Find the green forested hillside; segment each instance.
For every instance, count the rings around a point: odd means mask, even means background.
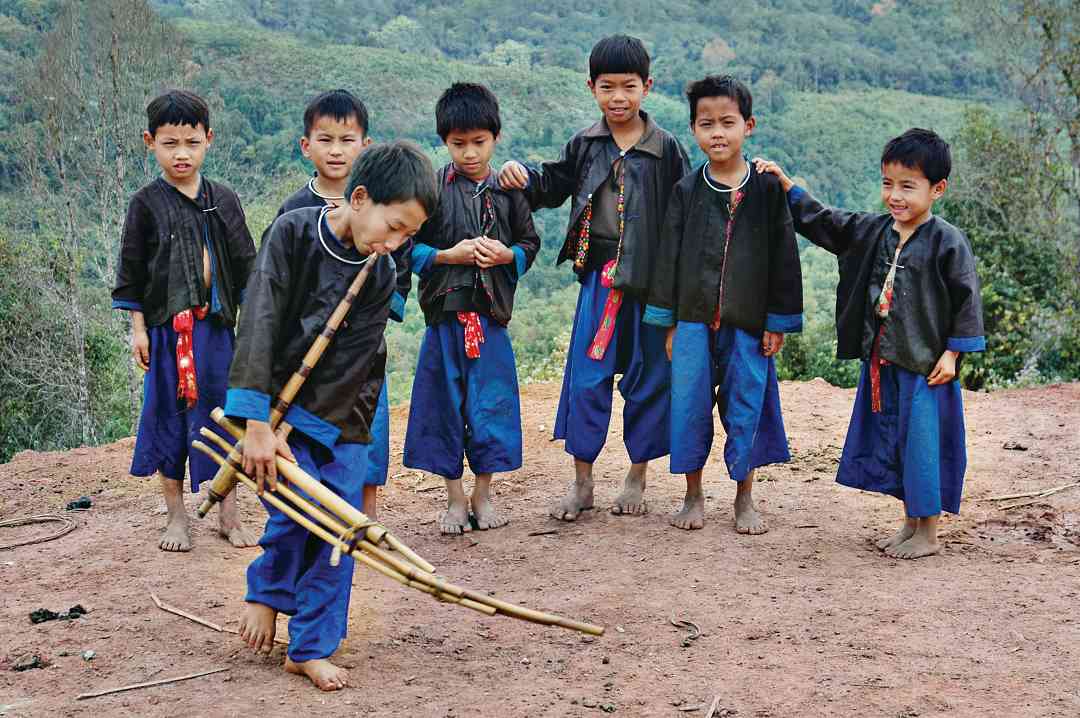
[[[0,460],[19,448],[60,446],[127,434],[137,405],[138,377],[127,369],[125,322],[107,304],[125,197],[155,172],[139,147],[140,109],[154,92],[168,86],[186,86],[209,97],[217,137],[204,170],[239,190],[255,237],[267,227],[280,203],[309,173],[297,146],[303,108],[312,95],[335,86],[352,90],[369,106],[374,139],[415,138],[439,164],[447,160],[434,129],[434,104],[440,92],[454,80],[488,83],[500,99],[505,131],[495,161],[553,159],[573,132],[597,119],[595,104],[585,85],[588,52],[599,36],[622,31],[642,37],[653,53],[656,85],[644,105],[658,122],[681,137],[695,162],[702,161],[687,128],[688,113],[680,92],[687,81],[715,72],[732,72],[752,85],[758,127],[747,151],[779,160],[821,198],[856,210],[878,207],[879,152],[886,139],[914,124],[934,128],[951,140],[974,136],[967,108],[990,108],[978,122],[991,125],[1014,109],[999,102],[1008,83],[977,28],[954,3],[925,0],[764,0],[726,4],[697,0],[643,0],[586,6],[555,0],[533,7],[493,0],[394,0],[299,2],[292,0],[134,0],[0,0],[0,72],[11,80],[1,88],[0,135],[0,320],[0,362]],[[536,215],[545,248],[520,286],[512,329],[522,379],[548,378],[560,372],[576,295],[572,272],[553,263],[565,232],[566,208]],[[835,262],[819,250],[803,247],[807,330],[789,343],[779,364],[783,376],[851,384],[854,369],[832,360]],[[407,399],[423,323],[413,299],[406,322],[388,329],[393,400]],[[52,362],[84,392],[83,403],[63,404],[64,392],[35,381],[37,363]],[[33,323],[20,311],[25,301],[48,307],[51,322]],[[952,185],[962,192],[969,176],[960,142]],[[969,191],[955,212],[979,217]],[[991,375],[997,384],[1008,383],[1018,368]],[[90,415],[76,434],[74,416]],[[26,356],[15,368],[4,358]],[[75,154],[82,136],[89,151]],[[63,313],[79,310],[74,325]]]

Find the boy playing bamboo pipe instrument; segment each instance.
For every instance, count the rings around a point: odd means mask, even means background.
[[[245,472],[262,486],[276,487],[275,452],[294,462],[349,503],[359,508],[371,437],[371,426],[385,372],[384,330],[396,284],[395,264],[387,255],[409,240],[436,209],[438,191],[432,166],[418,147],[408,141],[370,147],[354,163],[341,207],[304,208],[282,214],[264,236],[249,283],[246,307],[240,323],[224,413],[247,422],[243,460]],[[329,563],[331,547],[267,503],[269,517],[260,545],[265,552],[248,567],[247,607],[241,623],[240,634],[252,649],[266,653],[272,648],[277,613],[292,615],[286,671],[308,676],[320,690],[338,690],[347,683],[347,672],[328,661],[346,633],[353,560],[344,555],[336,568]],[[369,276],[345,318],[284,416],[286,427],[275,434],[268,423],[271,402],[296,369],[362,266],[373,261]]]
[[[191,535],[183,498],[183,477],[188,462],[192,493],[214,476],[215,466],[207,457],[187,450],[203,425],[218,431],[208,414],[223,401],[233,346],[233,328],[255,251],[238,198],[232,190],[201,175],[200,168],[214,137],[205,100],[189,92],[172,90],[152,100],[147,108],[148,126],[143,139],[162,170],[161,176],[135,193],[128,204],[111,306],[131,313],[132,351],[136,363],[145,371],[142,408],[130,473],[141,478],[158,474],[168,511],[168,523],[158,545],[164,551],[183,552],[191,550]],[[221,503],[219,532],[236,547],[252,546],[256,541],[240,522],[234,494]]]

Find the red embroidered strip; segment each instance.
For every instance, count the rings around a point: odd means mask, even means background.
[[[616,258],[606,263],[601,272],[600,278],[602,286],[608,287],[609,291],[602,314],[600,325],[587,352],[588,357],[598,361],[602,360],[614,334],[617,315],[623,301],[623,291],[613,287],[617,267],[620,257],[625,225],[625,156],[619,162],[617,207],[619,235]],[[583,225],[585,253],[587,256],[588,240],[588,224],[591,217],[591,198],[590,198]],[[581,243],[579,243],[579,257],[581,254]]]
[[[173,328],[177,335],[176,352],[177,370],[178,374],[177,397],[185,402],[187,408],[191,409],[196,405],[198,398],[193,342],[194,322],[204,320],[208,313],[208,307],[204,306],[194,309],[188,309],[178,313],[173,318]]]
[[[464,340],[466,355],[468,358],[475,359],[480,357],[480,344],[484,343],[485,339],[483,329],[477,312],[457,312],[457,319],[465,327],[464,334]]]

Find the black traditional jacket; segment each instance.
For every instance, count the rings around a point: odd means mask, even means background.
[[[238,328],[236,347],[230,371],[225,412],[229,416],[267,421],[272,401],[301,364],[302,358],[322,331],[330,315],[345,296],[360,267],[336,259],[330,252],[352,262],[364,259],[353,247],[343,247],[322,219],[322,240],[319,235],[321,208],[303,208],[281,215],[264,235],[247,290],[246,302]],[[386,349],[383,335],[396,280],[394,262],[387,256],[371,255],[372,269],[367,280],[319,362],[314,366],[284,418],[295,428],[329,448],[338,443],[371,443],[370,429],[385,372]]]
[[[837,355],[839,359],[869,359],[874,339],[882,320],[886,326],[880,344],[880,357],[910,371],[928,376],[945,350],[972,352],[985,350],[981,298],[974,253],[962,232],[941,218],[932,217],[918,228],[901,250],[894,281],[892,306],[886,319],[879,319],[873,309],[899,241],[891,214],[853,213],[824,206],[802,189],[796,186],[787,194],[796,231],[817,245],[837,255],[839,272],[836,303]]]
[[[640,112],[647,126],[637,145],[624,153],[619,150],[604,119],[574,135],[566,145],[559,160],[542,164],[539,168],[528,167],[529,183],[525,193],[533,209],[540,207],[558,207],[571,197],[570,219],[564,244],[558,259],[558,264],[573,257],[576,247],[578,225],[590,196],[611,174],[614,164],[625,155],[626,167],[626,185],[623,244],[613,287],[623,290],[640,301],[646,301],[668,199],[674,185],[689,169],[689,162],[685,151],[675,137],[655,124],[646,112]]]
[[[712,188],[704,175],[707,163],[678,182],[670,198],[644,321],[666,327],[679,321],[712,323],[720,301],[722,322],[759,336],[763,331],[786,332],[801,331],[803,309],[800,259],[787,199],[776,177],[751,169],[735,212],[730,241],[726,235],[733,193],[721,193]]]
[[[396,291],[391,303],[390,318],[398,322],[403,322],[407,297],[411,289],[410,258],[413,241],[411,238],[391,254],[396,265],[397,271]],[[330,203],[328,199],[315,191],[313,178],[284,201],[277,213],[278,217],[287,212],[300,208],[326,206]]]
[[[416,235],[413,256],[414,271],[419,275],[420,304],[428,326],[444,320],[444,311],[462,308],[483,313],[505,326],[511,319],[516,284],[532,264],[540,247],[540,240],[533,223],[529,205],[522,191],[501,191],[493,174],[478,184],[455,172],[452,163],[439,170],[438,179],[442,189],[438,210]],[[480,236],[485,235],[510,247],[516,257],[514,262],[485,269],[472,265],[435,264],[437,251],[452,248],[463,240]],[[484,206],[494,209],[493,220]]]
[[[136,192],[129,203],[122,236],[115,288],[112,292],[112,307],[143,312],[147,326],[159,326],[186,309],[208,305],[219,322],[228,327],[235,326],[237,313],[255,254],[254,243],[246,225],[245,216],[236,194],[225,185],[202,178],[198,198],[193,200],[159,177]],[[213,275],[211,288],[206,287],[203,280],[203,247],[209,248]]]

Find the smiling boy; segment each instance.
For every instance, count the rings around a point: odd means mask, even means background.
[[[444,477],[449,502],[439,521],[441,533],[452,534],[502,527],[509,520],[492,506],[490,487],[494,473],[516,470],[522,463],[521,416],[515,360],[508,330],[517,283],[532,264],[540,246],[527,200],[520,191],[499,189],[489,165],[501,128],[498,101],[488,88],[478,84],[456,83],[445,91],[436,104],[436,127],[452,159],[437,175],[442,192],[438,212],[417,237],[413,252],[414,270],[419,276],[420,301],[427,327],[418,358],[404,448],[403,464]],[[472,494],[467,497],[462,486],[463,456],[476,477]]]
[[[876,543],[890,557],[912,559],[940,552],[937,530],[941,511],[959,512],[966,462],[965,432],[961,389],[956,379],[960,354],[985,350],[980,290],[972,248],[960,230],[932,213],[933,204],[945,194],[951,169],[949,144],[931,130],[914,128],[887,142],[881,157],[881,198],[887,213],[854,213],[824,206],[798,186],[773,162],[757,160],[760,169],[777,175],[787,194],[797,232],[837,256],[840,276],[836,306],[837,356],[841,359],[862,359],[862,368],[850,424],[837,474],[837,483],[902,499],[906,516],[898,532]]]
[[[234,340],[233,331],[255,250],[239,200],[232,189],[204,177],[200,170],[214,137],[205,100],[187,91],[174,90],[155,98],[147,107],[148,127],[142,137],[161,169],[161,176],[132,195],[125,220],[112,307],[130,312],[133,358],[144,372],[143,401],[130,474],[139,477],[158,475],[168,512],[167,526],[158,544],[163,551],[186,552],[193,546],[181,487],[188,463],[192,493],[215,474],[217,466],[207,457],[187,450],[203,425],[217,429],[208,414],[223,403]],[[219,533],[237,547],[254,546],[254,539],[240,523],[234,491],[220,506]]]
[[[364,103],[347,90],[338,89],[319,94],[308,103],[303,116],[304,132],[299,141],[301,152],[315,167],[315,173],[306,184],[285,200],[278,212],[278,216],[294,209],[312,207],[337,206],[343,203],[346,185],[355,160],[372,141],[369,135],[369,114]],[[364,484],[363,512],[373,519],[377,518],[377,491],[387,482],[389,462],[389,426],[388,381],[384,380],[372,428],[372,441]],[[397,269],[396,291],[391,300],[390,318],[398,323],[404,320],[405,304],[412,283],[409,268],[412,240],[404,243],[391,254]]]
[[[601,120],[571,137],[558,161],[544,163],[538,168],[507,161],[499,173],[502,186],[524,189],[532,207],[558,207],[571,197],[570,222],[558,262],[570,260],[581,284],[553,434],[574,459],[575,479],[566,495],[550,510],[553,517],[571,522],[593,506],[593,466],[607,438],[615,374],[622,374],[618,387],[624,399],[624,442],[632,465],[611,510],[614,514],[637,515],[648,511],[644,496],[648,461],[669,454],[671,369],[664,357],[664,329],[642,323],[668,199],[674,185],[689,170],[686,154],[676,138],[658,126],[640,107],[652,86],[649,54],[639,39],[617,34],[597,42],[590,55],[588,85],[602,114]]]
[[[783,345],[785,333],[802,330],[802,288],[799,256],[785,194],[776,178],[754,171],[741,150],[756,125],[749,88],[730,76],[710,76],[691,84],[686,92],[690,108],[690,126],[707,162],[677,184],[670,200],[645,322],[667,328],[666,352],[672,363],[671,473],[686,473],[687,489],[683,508],[670,521],[678,529],[701,529],[704,524],[703,468],[711,450],[713,435],[712,406],[716,404],[726,435],[724,456],[730,478],[737,482],[734,510],[736,531],[745,534],[763,534],[767,528],[751,497],[757,467],[790,460],[781,412],[774,356]]]

